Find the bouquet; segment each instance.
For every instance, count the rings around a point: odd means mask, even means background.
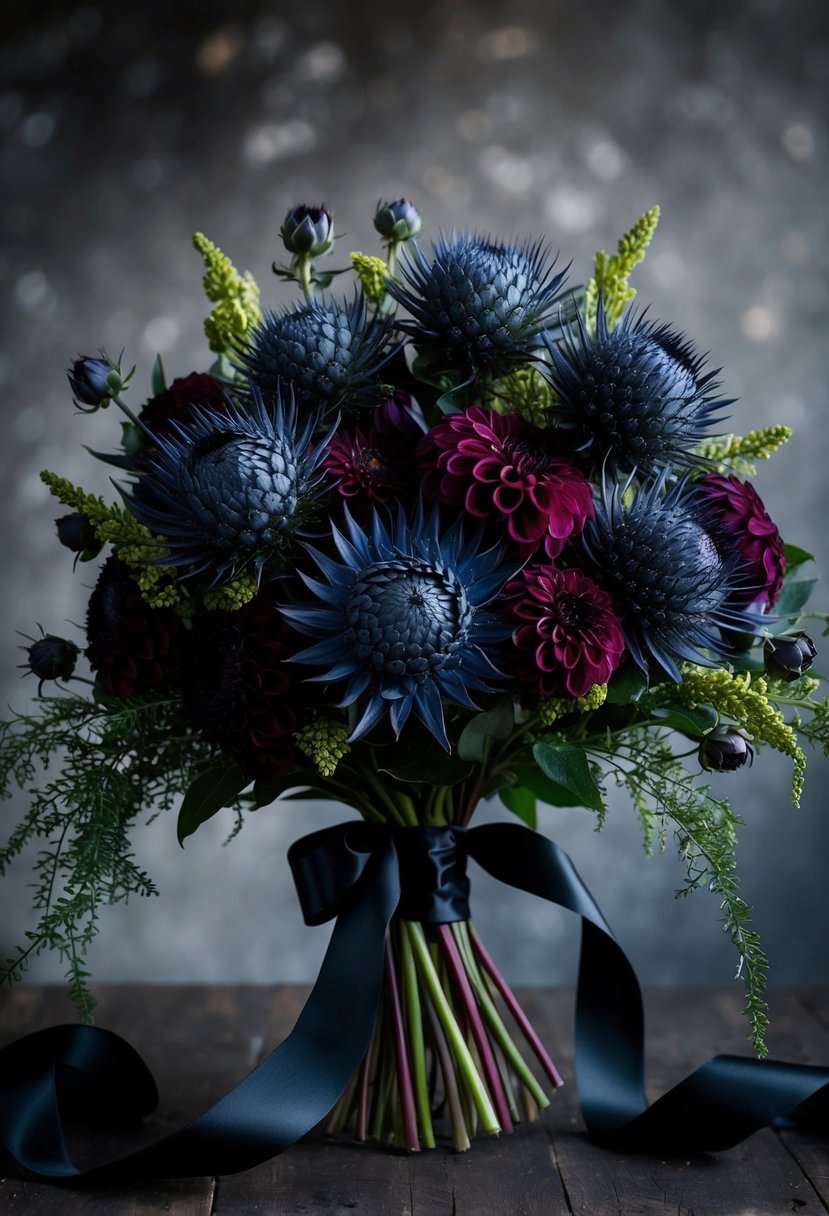
[[[78,409],[120,412],[120,444],[96,456],[112,465],[120,499],[96,498],[52,471],[42,477],[63,508],[57,536],[79,564],[101,563],[88,605],[85,638],[29,637],[26,663],[39,682],[34,707],[3,726],[2,783],[31,797],[0,853],[0,875],[31,842],[37,842],[34,928],[2,974],[11,983],[40,950],[59,952],[82,1020],[93,1012],[84,958],[102,905],[156,890],[132,858],[131,835],[138,820],[178,808],[179,843],[225,807],[239,830],[248,811],[311,796],[346,804],[371,825],[416,842],[401,858],[430,896],[403,900],[386,936],[383,995],[371,1042],[325,1125],[412,1151],[435,1144],[437,1112],[445,1112],[454,1148],[536,1116],[562,1079],[469,917],[466,881],[446,847],[492,796],[533,830],[537,805],[589,807],[602,823],[609,784],[628,790],[649,851],[673,835],[687,869],[686,888],[715,890],[746,984],[751,1039],[763,1054],[765,961],[737,887],[734,858],[738,821],[718,785],[768,746],[790,758],[796,803],[804,780],[803,742],[829,751],[829,706],[811,669],[816,649],[803,624],[813,579],[802,574],[811,555],[783,540],[750,478],[791,432],[783,426],[729,435],[718,378],[687,338],[632,304],[631,274],[653,237],[659,208],[646,212],[610,255],[600,252],[585,287],[573,286],[542,241],[506,243],[470,232],[421,246],[419,212],[404,199],[378,205],[374,221],[384,256],[352,252],[349,266],[329,268],[335,225],[326,207],[293,207],[280,230],[289,259],[273,271],[302,290],[302,299],[279,311],[261,310],[259,286],[200,233],[212,365],[168,381],[159,357],[148,400],[133,407],[124,398],[134,376],[104,354],[76,359],[68,375]]]

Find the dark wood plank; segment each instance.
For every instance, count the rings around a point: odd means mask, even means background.
[[[112,1127],[107,1134],[78,1135],[72,1145],[78,1165],[90,1165],[121,1155],[174,1130],[214,1102],[256,1062],[266,1031],[270,992],[265,988],[127,987],[101,988],[98,1023],[124,1036],[143,1056],[159,1084],[160,1104],[154,1115],[136,1127]],[[33,1216],[50,1213],[67,1216],[132,1216],[163,1211],[175,1216],[210,1216],[215,1186],[211,1178],[163,1181],[139,1185],[66,1191],[49,1185],[5,1177],[0,1182],[0,1213]],[[0,1034],[4,1043],[30,1031],[72,1019],[62,988],[23,988],[13,993],[0,1008]]]

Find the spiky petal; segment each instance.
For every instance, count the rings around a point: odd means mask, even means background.
[[[543,330],[557,322],[555,305],[567,272],[554,275],[547,248],[541,242],[508,245],[477,234],[466,234],[441,239],[433,249],[431,262],[413,240],[410,254],[399,270],[403,281],[389,282],[389,293],[410,312],[412,320],[398,320],[398,328],[412,337],[418,349],[435,357],[442,368],[459,370],[468,382],[480,371],[501,375],[517,364],[527,362],[540,347]]]
[[[346,532],[331,528],[341,563],[308,547],[326,580],[304,579],[319,602],[282,607],[283,614],[299,631],[321,640],[295,656],[295,661],[321,669],[312,679],[327,683],[344,681],[345,693],[340,705],[354,707],[354,723],[350,738],[357,739],[387,718],[397,736],[413,712],[445,749],[449,748],[444,718],[443,700],[476,709],[469,692],[485,692],[504,677],[496,666],[500,645],[510,633],[486,608],[516,568],[503,565],[498,548],[482,552],[464,539],[460,520],[441,535],[436,514],[418,509],[411,526],[400,509],[391,523],[375,511],[366,532],[345,511]]]
[[[700,494],[684,479],[668,486],[666,472],[634,491],[632,485],[604,482],[594,521],[588,523],[581,539],[590,575],[608,591],[621,614],[628,648],[636,663],[647,672],[652,659],[676,681],[680,680],[677,659],[710,665],[708,654],[724,657],[727,649],[720,634],[721,628],[755,634],[761,626],[760,617],[728,607],[745,578],[738,559],[722,557],[708,528],[708,512]]]
[[[221,414],[195,406],[187,423],[175,423],[173,435],[154,435],[155,448],[135,494],[126,499],[137,519],[162,539],[168,554],[158,561],[179,569],[181,578],[205,575],[210,586],[232,579],[249,567],[259,578],[267,562],[277,564],[293,537],[302,533],[314,513],[323,489],[320,463],[325,442],[315,445],[312,438],[320,417],[313,413],[299,426],[293,400],[286,407],[278,394],[272,409],[267,407],[259,391],[252,387],[250,406],[245,412],[230,403]]]
[[[595,337],[590,336],[580,315],[565,333],[560,343],[547,339],[551,362],[545,369],[559,400],[553,410],[557,425],[569,432],[575,448],[588,452],[597,466],[604,462],[648,476],[663,467],[686,468],[698,462],[692,450],[723,417],[720,411],[732,402],[715,396],[717,371],[703,372],[705,359],[695,352],[691,343],[668,326],[647,320],[644,315],[629,311],[615,330],[610,331],[601,301],[599,302]]]

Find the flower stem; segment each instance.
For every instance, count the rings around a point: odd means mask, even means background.
[[[308,254],[298,256],[297,263],[297,269],[299,277],[299,282],[307,301],[312,302],[314,298],[314,287],[312,279],[312,260]]]
[[[440,1066],[443,1079],[444,1092],[449,1113],[452,1132],[453,1148],[459,1152],[469,1151],[470,1141],[450,1051],[433,1002],[427,992],[425,996],[425,1006],[432,1033],[433,1044]]]
[[[398,926],[398,933],[404,1002],[409,1043],[411,1048],[415,1099],[423,1146],[427,1148],[435,1148],[435,1141],[432,1123],[424,1044],[422,1015],[415,962],[408,934]]]
[[[404,1145],[409,1152],[417,1152],[420,1148],[411,1073],[408,1057],[405,1030],[396,974],[395,963],[389,936],[387,934],[385,946],[386,969],[385,974],[387,994],[389,999],[391,1019],[391,1031],[397,1070],[397,1077],[402,1119],[402,1133]]]

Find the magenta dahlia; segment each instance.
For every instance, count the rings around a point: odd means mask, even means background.
[[[580,570],[560,569],[547,565],[535,565],[524,569],[505,588],[506,603],[501,615],[505,621],[514,625],[513,642],[518,652],[517,672],[522,679],[536,686],[542,697],[584,696],[593,685],[606,683],[621,661],[626,646],[620,619],[609,595]]]
[[[297,691],[288,661],[296,649],[288,643],[289,629],[276,610],[272,590],[266,589],[250,604],[236,611],[205,611],[197,617],[188,636],[188,651],[184,694],[185,705],[194,727],[252,778],[272,779],[290,770],[293,764],[293,735],[298,725],[296,710]]]
[[[502,415],[474,405],[461,414],[451,415],[440,422],[420,441],[417,454],[422,471],[424,493],[483,521],[506,523],[509,538],[531,554],[543,543],[548,556],[558,556],[567,541],[580,532],[594,512],[592,486],[582,473],[557,450],[554,436],[517,415]]]
[[[737,554],[743,563],[743,584],[736,597],[744,605],[751,604],[772,609],[780,594],[786,569],[783,540],[777,527],[768,514],[762,500],[750,483],[740,481],[736,476],[710,473],[701,478],[697,486],[711,512],[710,528],[719,546]]]
[[[368,505],[396,500],[407,503],[414,497],[418,483],[417,470],[411,454],[427,428],[419,407],[413,397],[402,389],[396,389],[388,399],[372,411],[368,425],[364,429],[357,425],[339,430],[333,437],[322,463],[343,497]]]
[[[105,563],[89,600],[87,616],[87,658],[101,688],[108,695],[122,697],[145,694],[167,687],[177,675],[179,663],[178,643],[181,632],[181,620],[172,610],[151,608],[144,599],[126,564],[112,555]]]

